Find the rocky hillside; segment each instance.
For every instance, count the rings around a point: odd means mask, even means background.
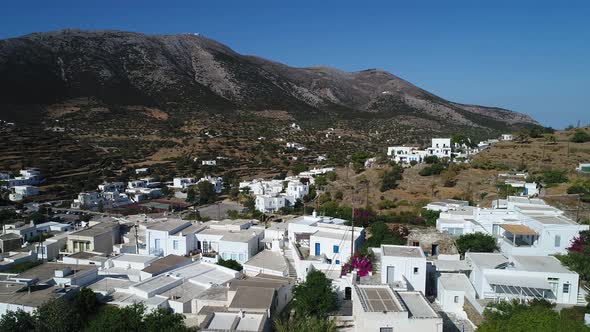
[[[307,119],[312,116],[331,117],[338,119],[377,118],[396,119],[399,123],[438,131],[461,126],[489,130],[500,130],[538,124],[535,120],[526,115],[498,108],[461,104],[447,101],[385,71],[372,69],[356,72],[346,72],[328,67],[296,68],[256,57],[240,55],[226,46],[205,37],[187,34],[169,35],[148,35],[132,32],[63,30],[52,32],[32,34],[18,38],[0,40],[0,119],[18,115],[21,119],[45,114],[48,106],[82,98],[91,98],[107,105],[154,107],[172,116],[210,112],[222,112],[229,115],[247,111],[277,111],[286,112],[295,119]]]

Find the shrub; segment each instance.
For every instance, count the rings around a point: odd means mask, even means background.
[[[233,259],[229,259],[225,260],[222,258],[221,257],[217,263],[217,265],[218,265],[238,271],[242,271],[243,270],[243,266],[240,263]]]
[[[572,142],[578,143],[582,143],[589,142],[590,140],[590,135],[583,131],[579,130],[575,132],[571,139]]]
[[[552,185],[562,183],[564,183],[568,181],[568,179],[566,175],[566,171],[558,170],[548,170],[543,172],[542,178],[543,182],[548,185]]]
[[[436,163],[429,166],[428,166],[419,171],[419,175],[424,176],[438,175],[443,171],[445,167],[441,164],[440,163]]]
[[[480,233],[462,234],[456,241],[457,249],[462,255],[469,251],[470,252],[492,252],[497,249],[496,240],[493,236],[486,234]]]

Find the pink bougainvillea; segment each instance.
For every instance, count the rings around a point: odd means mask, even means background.
[[[370,257],[361,255],[356,253],[349,261],[349,262],[344,264],[342,267],[341,275],[345,275],[349,272],[356,270],[359,277],[367,276],[372,270],[372,263]]]

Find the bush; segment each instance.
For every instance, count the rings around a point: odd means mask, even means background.
[[[435,164],[440,162],[439,158],[436,156],[426,156],[423,161],[427,164]]]
[[[403,169],[398,165],[394,165],[391,170],[388,171],[383,174],[380,189],[381,193],[391,189],[395,189],[397,186],[397,181],[401,180],[402,179],[402,175]]]
[[[426,225],[431,226],[436,226],[436,221],[440,216],[440,211],[435,211],[424,209],[423,209],[420,215],[424,218]]]
[[[463,234],[456,240],[457,250],[463,255],[467,252],[493,252],[497,249],[496,240],[493,236],[487,234],[479,233]]]
[[[243,270],[243,266],[237,261],[233,259],[229,259],[225,260],[223,258],[219,258],[219,262],[218,260],[217,264],[218,265],[228,268],[238,271],[242,271]]]
[[[419,175],[424,176],[438,175],[445,169],[444,165],[443,165],[439,163],[435,163],[430,166],[428,166],[419,171]]]
[[[542,178],[543,182],[547,185],[551,185],[568,182],[568,179],[566,175],[566,171],[558,170],[548,170],[543,172]]]
[[[395,208],[396,206],[395,202],[394,202],[390,200],[384,200],[380,202],[379,201],[378,208],[382,210],[383,210]]]
[[[583,131],[579,130],[575,132],[571,139],[572,142],[578,143],[582,143],[589,142],[590,140],[590,135]]]
[[[293,287],[293,298],[292,305],[298,317],[311,316],[309,317],[325,318],[332,311],[338,308],[337,300],[337,296],[332,287],[332,281],[326,277],[324,273],[316,270],[309,273],[306,278],[306,281]]]

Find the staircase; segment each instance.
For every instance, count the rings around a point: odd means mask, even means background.
[[[577,305],[582,306],[586,306],[588,303],[587,299],[586,301],[586,297],[588,294],[588,289],[585,288],[587,287],[581,286],[583,287],[579,287],[579,290],[577,298]]]
[[[288,276],[292,278],[297,278],[297,272],[295,268],[294,261],[292,257],[292,254],[291,249],[284,249],[284,258],[288,268]]]

